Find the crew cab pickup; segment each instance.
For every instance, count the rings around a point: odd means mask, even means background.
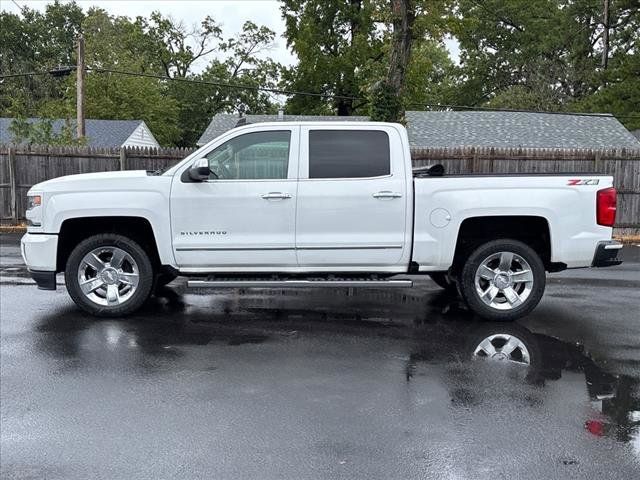
[[[22,253],[32,276],[41,289],[56,289],[55,274],[64,271],[67,291],[80,308],[99,316],[122,316],[138,309],[158,286],[185,275],[188,287],[350,287],[403,288],[412,286],[412,275],[430,275],[440,286],[458,292],[471,311],[484,318],[509,321],[529,313],[543,296],[546,274],[568,268],[619,265],[617,254],[622,245],[611,240],[616,208],[616,194],[611,177],[594,174],[445,175],[440,166],[413,171],[407,132],[400,124],[366,122],[279,122],[246,125],[230,130],[164,172],[126,171],[72,175],[42,182],[28,191],[28,231],[22,239]]]

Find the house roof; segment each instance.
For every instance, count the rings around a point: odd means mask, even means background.
[[[141,120],[107,120],[87,119],[85,122],[85,131],[87,139],[87,145],[93,147],[119,147],[123,145],[139,125],[144,122]],[[12,143],[12,134],[9,127],[14,118],[0,118],[0,143]],[[59,119],[53,119],[52,124],[54,133],[59,133],[67,120]],[[26,120],[30,123],[41,120],[36,118],[29,118]],[[75,120],[70,123],[75,127]]]
[[[636,129],[631,131],[631,134],[635,137],[640,141],[640,129]]]
[[[302,115],[284,115],[280,117],[276,114],[271,115],[245,115],[247,123],[260,123],[280,121],[368,121],[370,117],[364,116],[352,116],[348,117],[328,116]],[[239,119],[238,115],[224,113],[215,115],[206,129],[197,142],[197,146],[202,146],[225,132],[235,127]]]
[[[445,111],[406,111],[406,118],[410,145],[417,148],[436,147],[459,147],[466,146],[508,148],[518,147],[541,148],[640,148],[640,143],[615,117],[605,114],[587,114],[581,115],[517,112],[463,111],[459,112]],[[203,145],[223,133],[235,127],[239,117],[231,114],[216,114],[196,144]],[[366,121],[369,117],[362,116],[352,117],[284,115],[284,121]],[[251,123],[270,122],[279,120],[277,115],[246,115],[247,121]]]
[[[545,148],[640,148],[640,143],[614,116],[603,114],[585,114],[581,115],[517,112],[461,111],[428,112],[406,111],[410,145],[417,147],[444,147],[473,146],[505,148],[518,147]]]

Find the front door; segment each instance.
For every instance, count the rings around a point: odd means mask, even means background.
[[[179,174],[174,177],[171,196],[171,216],[174,254],[179,268],[184,272],[213,271],[273,270],[279,267],[293,267],[297,265],[295,246],[295,223],[298,143],[299,127],[262,127],[258,131],[241,133],[203,154],[208,160],[211,172],[209,180],[204,182],[191,182]]]

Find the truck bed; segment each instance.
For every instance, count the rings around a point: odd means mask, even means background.
[[[412,260],[418,263],[421,271],[445,271],[451,264],[455,250],[451,245],[455,245],[458,233],[464,221],[472,217],[510,216],[517,217],[540,217],[549,225],[551,245],[551,261],[562,261],[570,268],[590,265],[597,242],[611,236],[611,227],[596,225],[596,191],[612,186],[613,177],[586,173],[519,174],[461,174],[436,176],[422,175],[420,171],[414,178],[415,201],[414,212],[414,246]]]

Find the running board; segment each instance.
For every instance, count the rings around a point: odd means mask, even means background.
[[[409,280],[318,280],[290,279],[286,280],[271,280],[249,279],[243,280],[235,279],[231,280],[219,279],[214,280],[189,280],[186,285],[190,288],[302,288],[325,287],[346,287],[369,288],[408,288],[413,286],[413,282]]]

